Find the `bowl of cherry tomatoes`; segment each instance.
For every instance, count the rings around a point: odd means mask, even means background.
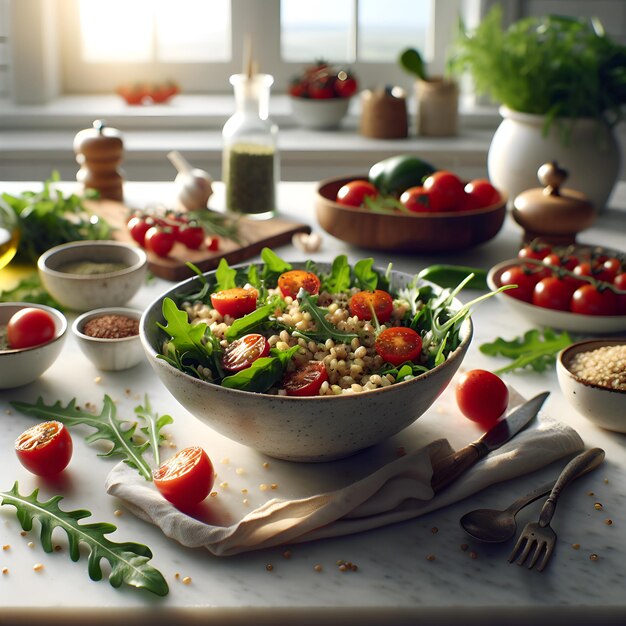
[[[322,181],[317,188],[315,203],[317,218],[322,228],[332,235],[350,244],[367,249],[412,252],[417,254],[455,251],[469,248],[489,241],[501,230],[506,214],[507,195],[484,178],[466,182],[452,172],[440,170],[425,175],[423,181],[404,188],[394,188],[391,192],[377,184],[371,170],[368,176],[339,177]]]
[[[298,125],[309,129],[324,130],[337,128],[348,111],[350,100],[359,87],[356,77],[348,70],[333,67],[325,62],[321,61],[309,66],[299,75],[293,78],[288,90],[290,99],[292,116]]]
[[[64,315],[59,311],[46,305],[21,302],[0,304],[0,389],[7,389],[26,385],[36,380],[52,365],[59,355],[66,337],[67,321]]]
[[[538,325],[587,334],[605,334],[626,331],[626,255],[620,252],[594,246],[578,245],[563,247],[532,242],[521,249],[517,258],[504,261],[492,267],[488,274],[488,283],[491,289],[511,286],[497,296],[512,308]]]

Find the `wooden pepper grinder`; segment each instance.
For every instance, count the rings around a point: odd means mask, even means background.
[[[76,176],[78,182],[82,183],[85,189],[93,189],[99,192],[101,198],[123,201],[123,176],[119,167],[123,159],[124,146],[121,134],[117,129],[106,126],[103,120],[94,120],[93,127],[79,131],[75,137],[73,146],[77,162],[81,167]]]

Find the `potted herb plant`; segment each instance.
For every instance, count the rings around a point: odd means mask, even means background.
[[[626,47],[611,41],[598,21],[555,16],[523,18],[505,29],[502,25],[502,10],[497,4],[474,30],[468,31],[462,25],[449,62],[456,71],[467,70],[473,79],[477,94],[487,94],[499,104],[503,120],[493,137],[488,156],[489,175],[495,185],[504,188],[512,198],[525,189],[537,186],[536,172],[543,162],[555,160],[568,170],[570,187],[586,193],[599,211],[604,207],[619,174],[621,153],[613,131],[626,112]]]

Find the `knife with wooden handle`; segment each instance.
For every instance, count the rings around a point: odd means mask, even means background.
[[[543,392],[513,410],[507,417],[502,419],[476,441],[471,443],[435,464],[431,484],[435,493],[439,492],[455,480],[488,454],[510,440],[530,422],[535,418],[548,396],[550,392]]]

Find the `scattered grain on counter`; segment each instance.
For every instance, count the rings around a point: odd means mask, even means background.
[[[7,575],[9,572],[8,568],[6,567],[5,566],[2,570],[2,574]]]
[[[44,565],[40,563],[38,563],[33,566],[33,570],[36,572],[39,572],[43,570],[44,569]]]
[[[323,568],[321,564],[317,564],[312,568],[317,572],[322,572],[323,570]]]
[[[612,519],[609,518],[604,521],[605,524],[610,526],[610,525],[614,524],[613,523]]]
[[[186,585],[187,585],[191,584],[192,580],[193,579],[189,576],[185,576],[184,578],[183,576],[182,583]]]
[[[35,545],[33,541],[29,541],[31,542],[28,542],[27,546],[32,549],[33,547],[34,549]]]
[[[626,391],[626,344],[611,346],[605,346],[590,351],[577,353],[570,362],[569,369],[578,379],[599,386],[620,391]]]
[[[575,543],[571,545],[574,550],[579,550],[581,546],[580,545],[579,543]]]
[[[436,558],[434,554],[429,554],[426,556],[426,560],[429,561],[435,561]]]
[[[461,548],[462,551],[467,551],[469,549],[469,545],[467,544],[461,544],[460,548]]]
[[[471,551],[469,554],[470,558],[472,559],[476,559],[478,558],[478,554],[474,551]]]
[[[2,548],[5,552],[6,551],[10,549],[10,545],[8,544],[4,544]]]
[[[594,509],[598,510],[602,510],[603,509],[603,505],[599,502],[595,502],[594,505]]]
[[[269,572],[273,571],[274,568],[272,564],[266,564],[265,569]]]
[[[114,516],[119,517],[123,515],[123,511],[118,509],[113,512]]]
[[[597,554],[593,553],[591,555],[590,553],[589,559],[592,561],[597,561],[599,560],[599,556]]]
[[[106,314],[88,320],[84,325],[82,330],[83,334],[94,338],[113,339],[119,339],[139,335],[139,320],[124,315],[110,314]]]

